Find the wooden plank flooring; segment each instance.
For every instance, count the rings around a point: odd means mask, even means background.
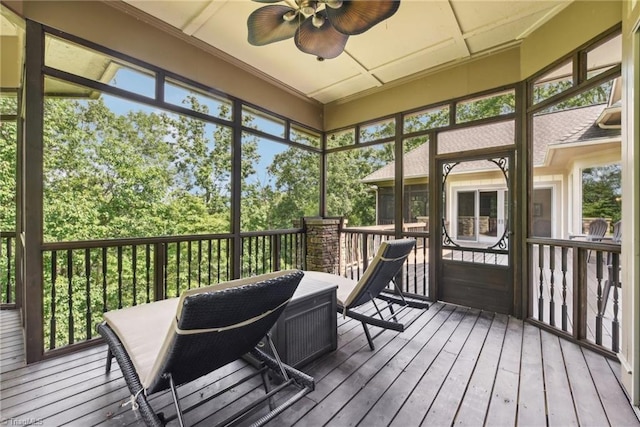
[[[404,333],[386,331],[375,339],[376,350],[370,351],[359,323],[338,316],[339,341],[337,350],[302,368],[316,379],[316,389],[271,423],[275,426],[399,426],[440,425],[495,426],[509,425],[558,426],[583,425],[640,426],[639,422],[618,380],[619,364],[512,317],[434,302]],[[9,425],[28,422],[49,426],[136,426],[142,424],[130,407],[120,407],[130,396],[116,362],[108,375],[104,372],[105,345],[24,367],[17,311],[1,311],[1,318],[0,422]],[[187,414],[189,425],[210,426],[223,419],[243,403],[263,393],[261,382],[257,378]],[[214,393],[253,369],[244,362],[238,361],[179,389],[183,403],[187,405]],[[163,393],[151,398],[152,406],[173,414],[170,395]]]

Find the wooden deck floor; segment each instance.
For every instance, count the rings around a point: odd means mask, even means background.
[[[302,368],[316,379],[316,389],[270,424],[276,426],[341,426],[352,425],[373,426],[464,425],[479,426],[526,425],[545,426],[589,425],[640,426],[618,380],[619,364],[514,318],[436,302],[403,333],[385,331],[376,340],[376,350],[370,352],[360,324],[339,318],[339,343],[336,351]],[[109,376],[104,373],[105,345],[26,367],[12,356],[2,359],[0,395],[1,421],[7,425],[23,425],[27,422],[48,426],[72,425],[76,426],[120,426],[141,424],[129,407],[120,408],[129,395],[116,363]],[[188,424],[210,426],[230,412],[235,404],[263,392],[258,382],[240,387],[186,415]],[[193,401],[208,395],[251,368],[240,360],[179,389],[183,401]],[[13,354],[9,348],[15,346],[18,312],[2,311],[1,354]],[[152,404],[170,414],[170,397],[165,393],[152,398]]]

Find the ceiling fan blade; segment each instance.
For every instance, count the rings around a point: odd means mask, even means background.
[[[313,24],[310,16],[300,26],[296,33],[294,38],[296,46],[303,52],[314,55],[323,59],[331,59],[336,57],[342,53],[344,49],[349,36],[339,32],[334,29],[327,18],[321,28],[316,28]]]
[[[395,14],[398,9],[400,4],[400,0],[382,0],[378,1],[362,0],[345,0],[341,7],[335,9],[330,7],[326,8],[329,19],[336,30],[345,34],[352,35],[360,34],[368,30],[377,24],[387,19]]]
[[[282,17],[286,13],[294,10],[287,6],[275,5],[262,7],[254,11],[248,18],[247,23],[249,43],[255,46],[261,46],[293,37],[299,25],[298,19],[287,21]]]

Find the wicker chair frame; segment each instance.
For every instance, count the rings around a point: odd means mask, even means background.
[[[233,425],[249,416],[255,408],[268,400],[270,412],[252,424],[257,426],[265,424],[315,388],[313,378],[281,362],[270,339],[269,331],[275,323],[293,294],[303,275],[300,270],[274,278],[262,281],[258,275],[253,283],[211,292],[199,293],[186,297],[178,312],[176,327],[167,332],[171,340],[171,344],[165,353],[157,356],[161,359],[161,367],[148,386],[144,387],[133,362],[122,341],[126,337],[120,337],[106,321],[98,325],[98,330],[108,344],[106,371],[110,372],[112,357],[117,360],[131,394],[132,407],[138,410],[144,422],[149,426],[162,426],[173,420],[178,419],[180,426],[184,425],[184,414],[218,396],[223,392],[251,379],[258,375],[262,376],[266,394],[217,425]],[[249,353],[259,363],[256,373],[241,379],[234,385],[183,410],[180,405],[177,387],[192,381],[242,357]],[[167,389],[171,391],[176,413],[169,417],[155,412],[147,399],[150,395]],[[298,392],[278,406],[273,405],[274,395],[290,386],[297,388]],[[273,357],[260,350],[257,345],[266,335],[271,347]],[[279,384],[273,388],[268,378],[276,379]]]

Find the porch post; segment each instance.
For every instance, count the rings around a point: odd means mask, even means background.
[[[625,83],[623,88],[622,133],[622,218],[624,222],[624,233],[621,250],[621,264],[622,268],[620,280],[622,284],[620,298],[622,311],[621,322],[622,326],[619,359],[621,363],[621,380],[630,397],[633,405],[640,407],[640,194],[640,125],[637,118],[640,111],[640,41],[640,2],[623,2],[623,20],[622,27],[623,41],[622,78]]]
[[[23,238],[24,243],[23,312],[25,327],[25,346],[26,362],[30,363],[42,360],[44,349],[43,316],[43,264],[42,253],[43,231],[43,148],[44,80],[41,72],[44,60],[44,38],[41,25],[26,19],[25,96],[25,122],[23,159],[24,182],[23,187],[24,195],[22,208],[25,233],[17,238]]]
[[[311,271],[317,271],[335,274],[341,274],[340,267],[343,263],[341,261],[341,257],[344,253],[341,234],[343,218],[304,218],[303,220],[306,233],[306,268]]]

